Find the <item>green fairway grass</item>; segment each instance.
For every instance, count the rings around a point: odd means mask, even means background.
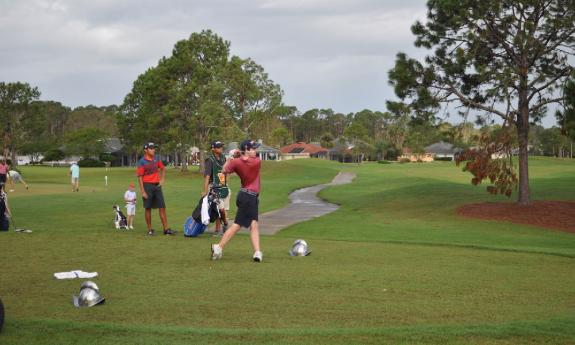
[[[114,230],[112,204],[120,204],[129,183],[136,181],[134,168],[82,168],[79,193],[72,193],[66,168],[22,167],[23,177],[31,186],[27,192],[21,184],[8,196],[18,226],[33,229],[33,234],[0,233],[0,295],[5,305],[7,319],[0,337],[0,344],[429,344],[575,344],[575,234],[504,222],[472,220],[455,215],[458,205],[488,201],[514,202],[506,198],[489,196],[482,187],[471,187],[469,175],[445,161],[427,164],[345,164],[314,160],[263,163],[260,212],[274,210],[287,204],[289,192],[301,187],[329,182],[340,170],[356,173],[354,183],[326,188],[319,195],[342,206],[334,213],[292,226],[272,236],[261,236],[264,260],[261,264],[252,263],[249,236],[240,234],[229,243],[221,261],[210,261],[209,245],[217,240],[205,234],[197,238],[183,238],[180,228],[199,200],[203,178],[195,170],[185,174],[170,168],[164,189],[170,226],[179,232],[177,237],[146,236],[142,209],[139,201],[134,231]],[[535,157],[529,161],[533,199],[573,200],[575,195],[575,162]],[[104,305],[83,309],[72,307],[72,295],[77,294],[82,280],[56,280],[52,273],[77,269],[100,274],[94,279],[106,300]],[[287,252],[295,238],[305,238],[313,252],[310,257],[290,257]],[[239,187],[238,177],[232,177],[233,200]],[[161,230],[159,216],[153,212],[154,228]],[[108,176],[109,186],[104,186],[104,176]]]

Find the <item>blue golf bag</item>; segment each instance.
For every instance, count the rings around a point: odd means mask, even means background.
[[[201,234],[207,229],[207,225],[202,223],[201,214],[203,199],[201,197],[198,203],[192,214],[192,216],[187,218],[184,224],[184,236],[189,237],[196,237]],[[220,217],[218,206],[217,207],[218,201],[217,196],[212,190],[208,198],[208,212],[210,219],[210,223],[214,222],[214,221]]]
[[[201,222],[197,222],[193,217],[188,217],[185,222],[184,227],[184,236],[187,237],[196,237],[201,234],[206,230],[207,226],[207,225],[202,224]]]

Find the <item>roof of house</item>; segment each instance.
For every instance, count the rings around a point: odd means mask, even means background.
[[[279,150],[261,143],[257,150],[258,152],[277,153],[279,152]],[[232,150],[234,149],[238,149],[239,146],[238,142],[230,142],[225,145],[224,153],[228,153]]]
[[[460,151],[460,149],[456,148],[450,143],[449,143],[441,141],[436,143],[435,143],[425,147],[425,151],[426,153],[439,154],[452,154],[456,153]]]
[[[280,148],[281,153],[305,153],[314,154],[323,152],[327,152],[327,149],[324,148],[320,146],[314,144],[302,142],[297,142]]]
[[[113,153],[122,151],[123,146],[124,146],[119,138],[108,138],[104,139],[104,148],[105,152],[109,153]]]
[[[262,144],[260,144],[260,145],[257,149],[258,152],[264,152],[275,153],[279,153],[279,150],[269,146]]]

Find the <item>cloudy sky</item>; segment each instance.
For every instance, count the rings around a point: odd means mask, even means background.
[[[134,80],[149,67],[155,66],[162,56],[169,56],[175,43],[205,29],[210,29],[231,43],[231,53],[244,58],[250,57],[264,67],[270,78],[280,85],[285,92],[284,103],[304,111],[314,108],[331,108],[336,112],[350,113],[364,109],[385,110],[385,101],[395,97],[387,82],[387,72],[393,65],[396,52],[403,51],[413,56],[422,56],[426,52],[413,47],[414,38],[409,29],[416,20],[425,18],[426,0],[166,0],[162,1],[140,0],[0,0],[0,82],[22,81],[38,87],[42,94],[41,99],[58,101],[68,106],[121,104],[125,95],[130,91]],[[451,122],[461,121],[452,117]]]

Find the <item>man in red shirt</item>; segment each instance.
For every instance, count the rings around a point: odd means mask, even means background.
[[[165,177],[165,171],[163,163],[155,153],[156,146],[151,142],[144,145],[144,155],[139,161],[137,167],[137,174],[145,211],[145,218],[148,230],[147,234],[151,236],[155,234],[152,228],[151,217],[151,209],[155,208],[159,209],[159,213],[162,223],[164,231],[164,235],[174,235],[175,231],[171,230],[168,225],[163,194],[161,187],[163,185]]]
[[[258,213],[260,186],[260,175],[261,161],[257,154],[256,149],[260,146],[257,142],[250,140],[245,140],[240,145],[240,156],[227,161],[223,168],[224,174],[229,174],[235,172],[239,177],[241,181],[241,187],[236,199],[237,213],[233,224],[224,234],[220,242],[211,246],[213,260],[220,259],[223,254],[223,248],[240,229],[242,227],[250,228],[250,237],[254,252],[253,260],[260,263],[263,259],[263,254],[260,249],[258,221]]]

